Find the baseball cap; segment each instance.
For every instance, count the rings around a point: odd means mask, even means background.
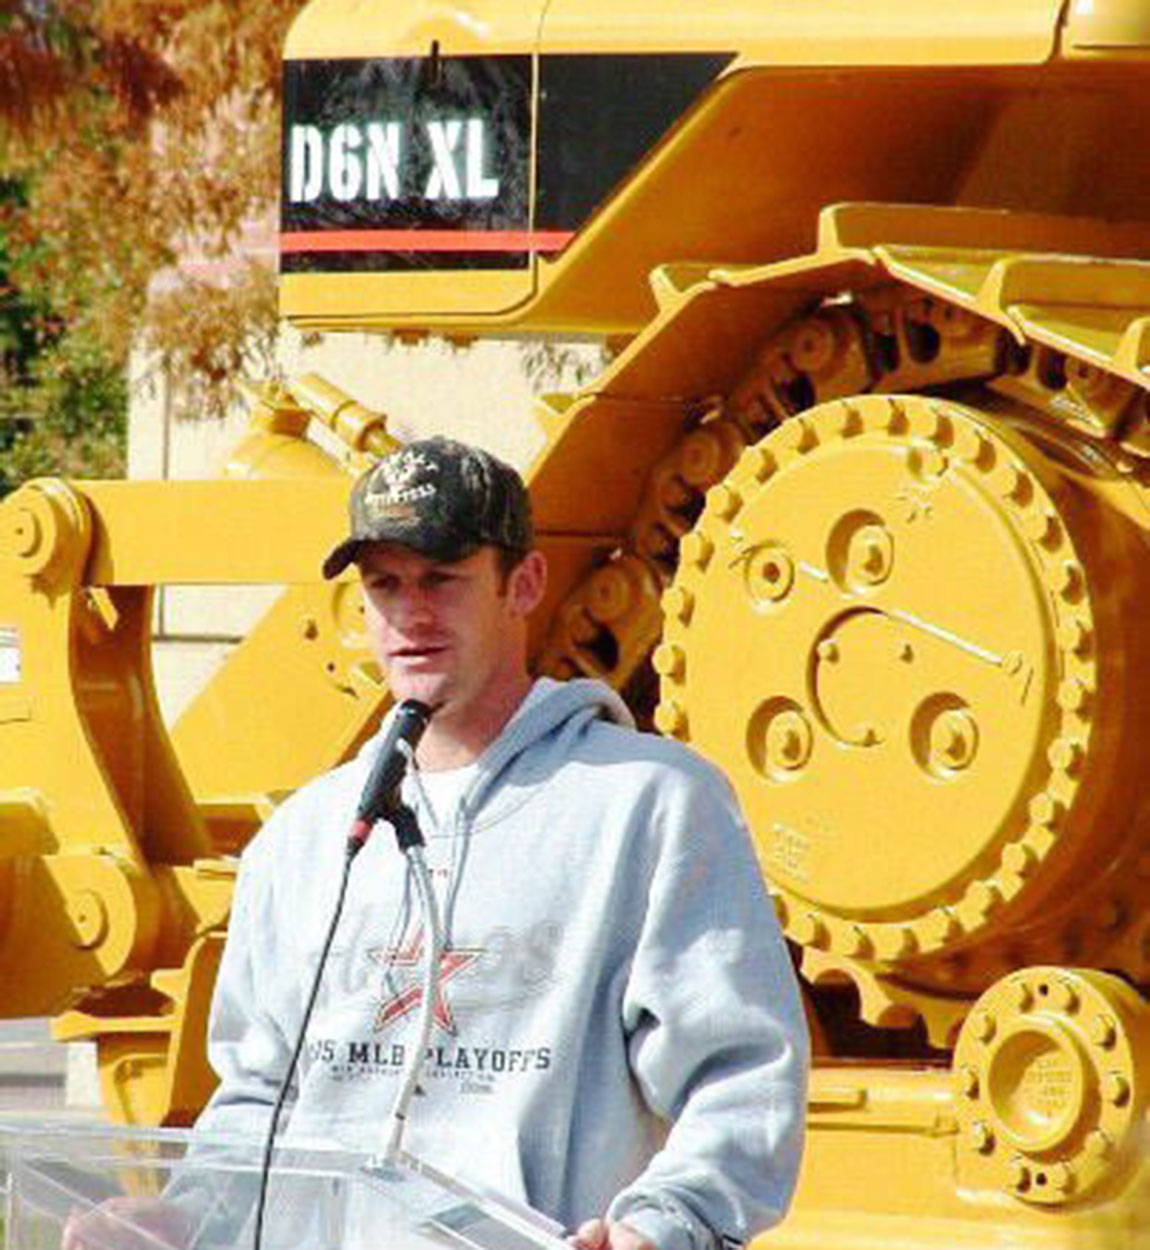
[[[331,551],[321,567],[326,578],[335,577],[359,557],[363,545],[378,542],[398,543],[440,562],[457,562],[487,544],[526,554],[534,544],[529,498],[523,480],[515,469],[483,449],[440,436],[412,442],[380,459],[359,478],[351,493],[349,506],[350,534]]]

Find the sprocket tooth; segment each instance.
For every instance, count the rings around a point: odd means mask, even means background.
[[[917,994],[916,999],[920,1016],[924,1023],[929,1044],[938,1049],[952,1049],[962,1025],[967,1017],[972,1004],[970,1000],[953,1000],[940,997]]]
[[[972,999],[949,998],[906,985],[834,954],[808,948],[803,951],[801,970],[812,986],[852,984],[858,993],[861,1019],[874,1028],[911,1028],[922,1020],[930,1046],[940,1049],[949,1049],[970,1008]]]
[[[889,994],[878,976],[859,965],[822,951],[806,948],[803,953],[802,972],[815,985],[853,985],[859,996],[861,1018],[871,1026],[885,1028],[912,1028],[918,1018],[913,1003],[895,1001]]]
[[[854,984],[862,996],[862,989],[859,980],[863,973],[862,969],[829,953],[806,947],[802,952],[801,970],[804,977],[813,985],[837,985]]]

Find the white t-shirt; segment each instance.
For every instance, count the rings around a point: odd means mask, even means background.
[[[419,782],[423,799],[430,807],[438,828],[445,832],[453,827],[459,802],[479,773],[482,760],[482,756],[470,763],[456,768],[430,771],[419,770]],[[511,724],[544,698],[558,684],[554,679],[543,677],[536,680],[507,724]]]

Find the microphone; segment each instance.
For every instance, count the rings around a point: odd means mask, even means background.
[[[407,699],[400,704],[394,713],[362,793],[347,844],[348,855],[356,855],[366,842],[376,822],[383,816],[393,816],[399,806],[399,789],[410,757],[416,748],[433,714],[433,708],[415,699]]]

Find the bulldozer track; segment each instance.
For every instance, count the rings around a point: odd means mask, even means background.
[[[675,574],[683,563],[705,566],[712,541],[698,522],[705,511],[721,522],[735,515],[741,503],[730,478],[762,479],[771,467],[746,468],[747,459],[770,458],[763,441],[777,431],[801,452],[817,437],[805,416],[838,400],[849,423],[853,402],[879,396],[921,398],[912,421],[938,424],[929,402],[957,399],[985,419],[989,429],[1018,425],[1042,443],[1044,436],[1063,437],[1130,483],[1144,506],[1150,457],[1150,389],[1101,364],[1019,335],[1012,327],[907,282],[886,282],[847,296],[833,297],[769,335],[731,391],[687,412],[679,440],[653,464],[622,544],[578,584],[558,610],[538,662],[539,671],[557,677],[587,676],[605,680],[628,699],[641,723],[690,741],[689,709],[673,696],[685,662],[682,647],[660,642],[671,627],[690,623],[693,595]],[[1071,794],[1059,792],[1057,778],[1031,805],[1032,830],[1005,849],[1003,866],[915,926],[851,926],[832,934],[824,917],[803,915],[785,889],[770,884],[788,935],[804,948],[803,973],[812,985],[854,985],[862,1018],[876,1027],[905,1027],[921,1021],[933,1046],[951,1046],[979,990],[1020,962],[1051,955],[1049,934],[1037,945],[1013,940],[972,956],[960,941],[1021,889],[1025,878],[1054,842],[1039,806],[1061,811]],[[1122,950],[1109,956],[1136,977],[1146,977],[1148,933],[1120,886],[1093,889],[1088,913],[1100,919],[1091,934],[1078,919],[1067,923],[1054,941],[1056,955],[1070,961],[1097,954],[1098,939],[1123,930]],[[1071,768],[1058,774],[1069,785],[1082,748],[1070,718],[1050,751]],[[993,488],[1006,502],[1033,489],[1021,466],[1006,464]],[[1081,650],[1091,629],[1089,614],[1074,608],[1060,627],[1070,654]],[[925,981],[897,965],[933,957]],[[1046,536],[1073,566],[1074,556],[1052,529]],[[767,569],[771,578],[793,578],[794,569]],[[802,752],[801,728],[792,749]]]

